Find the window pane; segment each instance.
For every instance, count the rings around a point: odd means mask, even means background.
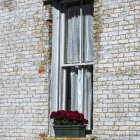
[[[93,73],[93,66],[83,66],[81,67],[71,67],[67,68],[67,86],[66,95],[67,93],[66,102],[66,109],[69,110],[77,110],[82,113],[84,113],[86,119],[88,119],[89,123],[88,127],[86,128],[91,129],[90,125],[91,125],[90,121],[91,123],[92,106],[92,91]]]
[[[67,81],[68,79],[67,84],[67,89],[66,94],[67,92],[67,97],[66,101],[67,99],[66,103],[67,101],[66,109],[69,110],[78,110],[78,95],[77,97],[78,93],[78,69],[74,67],[67,68],[68,71],[67,72]]]
[[[84,5],[83,8],[83,50],[84,58],[84,62],[92,62],[93,60],[93,10],[92,5]]]
[[[90,131],[91,127],[92,123],[91,124],[92,109],[92,101],[93,95],[92,97],[93,88],[92,90],[93,84],[93,66],[88,66],[84,71],[84,82],[83,86],[84,84],[84,88],[83,91],[84,89],[83,100],[83,105],[84,103],[83,112],[84,114],[86,119],[88,119],[89,123],[87,126],[87,130],[88,128]]]
[[[67,63],[76,63],[80,62],[80,7],[78,6],[74,7],[72,7],[68,8],[68,14],[67,19],[68,17],[67,30],[67,51],[66,49],[67,55]]]

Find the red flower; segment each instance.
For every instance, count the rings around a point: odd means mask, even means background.
[[[84,119],[82,123],[83,124],[88,124],[88,120]]]
[[[84,116],[81,112],[79,115],[80,119],[83,119],[84,117]]]
[[[55,111],[51,113],[50,118],[50,119],[54,119],[54,124],[57,125],[81,125],[79,124],[83,125],[88,123],[88,120],[84,119],[84,115],[83,114],[78,112],[79,111],[68,111],[60,110],[56,112]]]
[[[78,111],[74,111],[74,113],[78,114],[79,112]]]

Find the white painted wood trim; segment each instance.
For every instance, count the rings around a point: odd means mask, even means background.
[[[51,84],[50,101],[50,114],[53,111],[57,111],[59,106],[59,77],[60,62],[59,58],[60,50],[59,46],[60,42],[59,40],[60,34],[59,36],[60,32],[60,27],[59,29],[60,23],[60,12],[59,8],[56,4],[55,2],[54,5],[54,6],[52,10],[53,19],[52,32],[52,56],[51,77]],[[50,127],[49,136],[54,136],[54,131],[52,126],[52,121],[50,121]]]
[[[52,96],[51,97],[51,111],[56,111],[58,108],[58,89],[59,85],[58,81],[59,75],[59,62],[60,64],[59,57],[59,49],[60,51],[59,46],[59,21],[60,11],[53,7],[53,25],[52,29],[53,27],[52,35],[53,33],[52,44],[52,73],[51,88],[51,93],[54,93],[50,95]],[[52,101],[56,101],[54,102],[52,102]]]
[[[52,61],[51,84],[50,104],[50,112],[55,111],[59,109],[60,109],[59,103],[61,99],[61,96],[63,96],[62,99],[63,103],[62,108],[65,109],[66,95],[66,81],[64,81],[63,82],[65,82],[65,88],[60,91],[64,92],[60,95],[61,92],[59,91],[61,86],[60,84],[60,68],[63,72],[61,73],[63,73],[62,78],[63,76],[63,80],[65,79],[66,80],[66,68],[69,67],[74,66],[78,66],[93,65],[93,62],[82,63],[68,64],[64,64],[61,60],[61,65],[60,62],[60,47],[62,44],[60,45],[60,32],[63,32],[61,31],[60,30],[60,23],[63,26],[60,21],[60,14],[59,5],[58,7],[55,3],[52,11],[53,15],[53,26],[52,35],[53,33],[52,42]],[[52,124],[52,120],[50,123],[50,127],[49,136],[54,136],[54,134]],[[64,37],[64,33],[61,38],[63,40],[61,40],[63,43]],[[63,47],[65,47],[65,44],[63,44]],[[65,29],[61,29],[64,31],[65,31]],[[63,55],[63,59],[64,61],[64,57]],[[92,101],[91,99],[90,103]],[[80,76],[79,79],[80,81]],[[79,97],[82,98],[84,97]]]
[[[78,66],[82,66],[93,65],[93,62],[89,62],[85,63],[80,63],[68,64],[64,64],[60,67],[65,67]]]
[[[80,5],[80,63],[82,63],[82,15],[81,17],[82,13],[82,9]]]
[[[63,101],[62,105],[63,103],[62,109],[65,110],[66,110],[66,90],[67,86],[66,88],[67,84],[67,79],[66,75],[67,71],[66,69],[63,69],[63,92],[62,90],[63,94]]]

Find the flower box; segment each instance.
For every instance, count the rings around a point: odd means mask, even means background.
[[[56,137],[85,137],[86,126],[84,125],[54,125],[55,138]]]
[[[88,123],[88,120],[84,119],[84,115],[83,114],[78,112],[79,111],[68,111],[60,110],[56,112],[52,112],[50,116],[50,119],[54,119],[54,123],[53,121],[54,127],[55,137],[85,137],[86,125],[84,125]]]

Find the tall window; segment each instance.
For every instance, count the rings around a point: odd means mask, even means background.
[[[80,1],[75,3],[69,4],[65,4],[61,5],[61,11],[59,17],[59,50],[58,67],[59,67],[58,72],[59,76],[57,77],[58,81],[57,88],[59,88],[58,91],[57,95],[58,99],[58,108],[56,109],[73,110],[77,110],[80,112],[84,113],[86,119],[88,119],[89,123],[88,128],[86,129],[91,129],[92,106],[92,96],[93,70],[93,5],[91,4],[84,4],[84,3]]]

